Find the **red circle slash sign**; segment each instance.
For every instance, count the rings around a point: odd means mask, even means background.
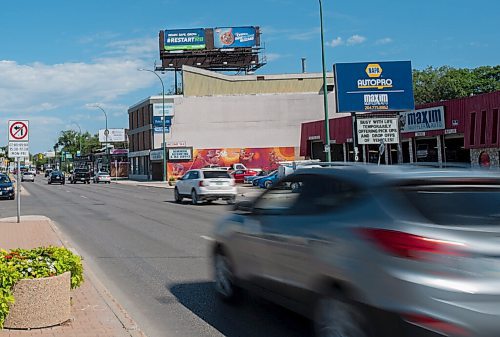
[[[26,124],[22,122],[16,122],[11,125],[11,126],[9,131],[12,137],[17,140],[20,140],[25,139],[28,133],[28,128]]]

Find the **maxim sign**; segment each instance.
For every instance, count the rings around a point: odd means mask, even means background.
[[[402,133],[428,131],[445,129],[444,106],[438,106],[440,107],[435,107],[405,112],[400,112],[400,124]]]

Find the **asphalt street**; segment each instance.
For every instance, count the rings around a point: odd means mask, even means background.
[[[62,232],[69,238],[112,294],[137,322],[142,330],[150,337],[163,336],[228,336],[232,337],[269,336],[311,336],[310,323],[299,316],[254,295],[248,295],[242,303],[236,306],[228,305],[219,301],[213,289],[209,251],[211,235],[215,221],[230,210],[223,202],[193,206],[187,201],[181,205],[173,203],[173,191],[161,188],[121,185],[85,184],[48,185],[45,178],[37,175],[35,183],[23,183],[26,191],[22,194],[22,215],[45,215],[54,220]],[[0,200],[0,217],[16,216],[16,201]]]

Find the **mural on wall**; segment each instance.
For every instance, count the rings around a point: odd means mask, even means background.
[[[182,176],[186,172],[191,169],[199,169],[211,165],[215,165],[223,167],[228,167],[233,164],[237,163],[241,163],[250,168],[259,168],[266,171],[270,171],[276,169],[281,161],[291,161],[295,160],[294,147],[274,147],[272,148],[229,148],[207,149],[195,149],[193,152],[194,161],[179,163],[168,163],[168,176],[178,178]]]

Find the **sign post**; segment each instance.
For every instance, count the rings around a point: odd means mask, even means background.
[[[9,146],[8,147],[9,157],[15,158],[17,164],[16,166],[17,176],[16,180],[17,208],[17,223],[20,223],[21,211],[21,183],[20,164],[21,158],[29,158],[29,121],[25,120],[19,121],[8,121]]]

